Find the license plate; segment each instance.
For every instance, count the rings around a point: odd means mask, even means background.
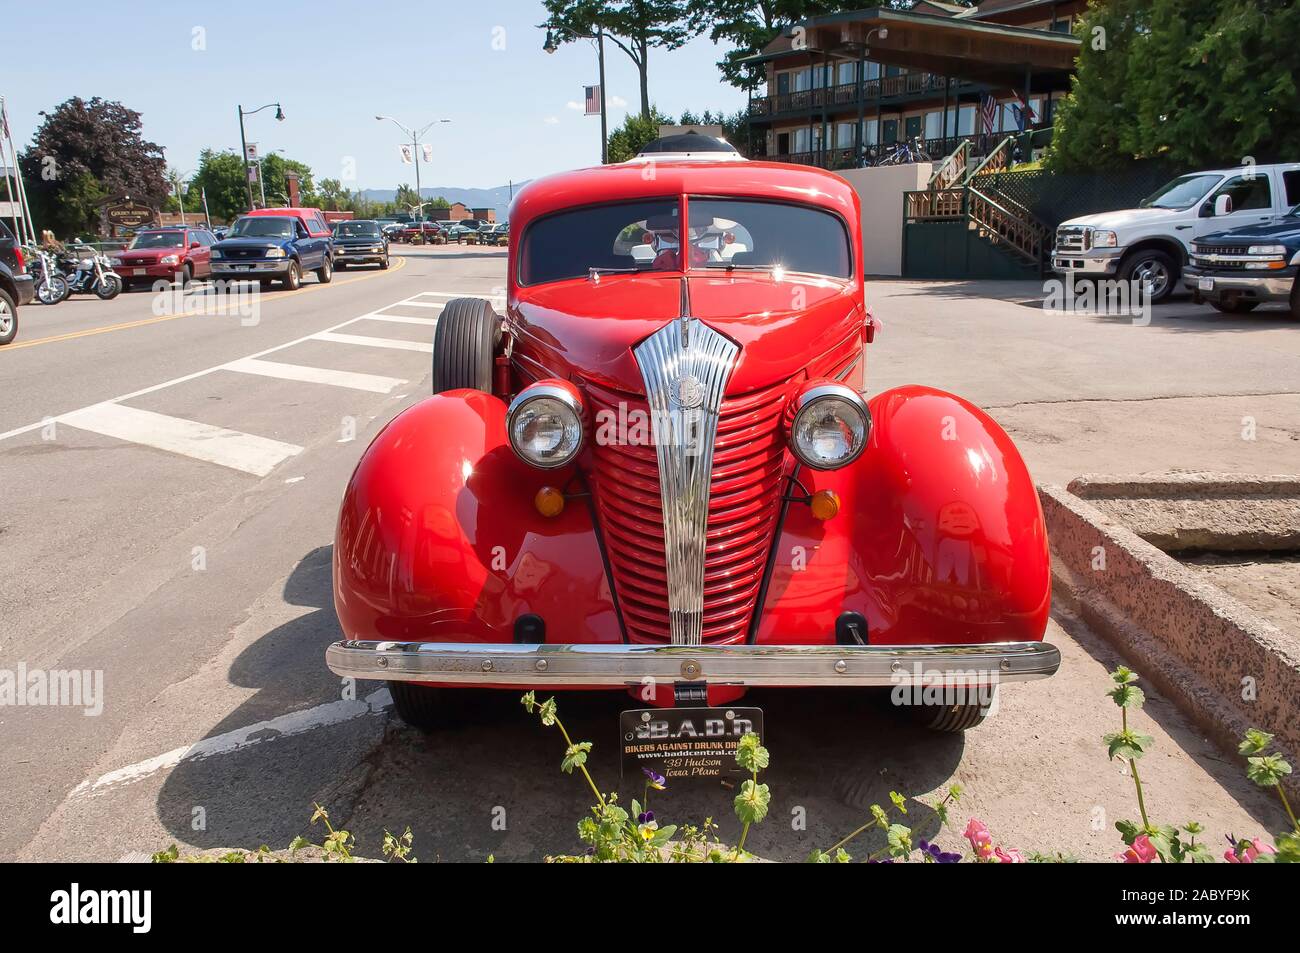
[[[652,771],[668,780],[707,779],[743,776],[748,774],[736,764],[735,753],[740,737],[751,732],[757,733],[761,742],[764,738],[764,722],[762,709],[730,706],[721,708],[687,707],[622,711],[620,716],[621,774],[633,781],[644,778],[642,768]]]
[[[138,277],[147,276],[147,268],[135,268],[131,270],[134,277]]]
[[[1214,279],[1209,277],[1200,277],[1198,280],[1198,290],[1205,291],[1209,291],[1213,290],[1214,284]]]
[[[232,267],[236,270],[249,271],[253,270],[254,265],[248,264],[237,264]]]

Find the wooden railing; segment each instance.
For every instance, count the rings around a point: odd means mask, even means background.
[[[905,192],[905,218],[909,221],[930,221],[959,219],[965,216],[965,190],[961,188],[944,188]]]
[[[933,172],[928,183],[929,190],[950,188],[953,184],[964,179],[971,152],[971,143],[969,139],[963,139],[959,145],[953,150]]]
[[[1006,170],[1010,163],[1011,152],[1016,136],[1007,136],[992,150],[987,154],[983,160],[971,169],[966,177],[965,181],[968,185],[977,175],[990,174]]]
[[[1007,247],[1028,261],[1041,267],[1045,248],[1050,234],[1045,226],[1021,207],[1017,209],[1007,207],[1018,203],[1002,204],[1003,196],[997,201],[968,185],[965,189],[966,197],[966,211],[971,221],[980,231],[985,239],[993,244]]]
[[[817,109],[823,106],[855,104],[860,101],[868,103],[893,97],[938,92],[944,90],[944,76],[928,73],[911,73],[898,76],[869,79],[860,84],[850,83],[759,97],[751,100],[749,114],[756,117],[809,109]],[[952,89],[964,89],[972,84],[965,81],[952,80]]]

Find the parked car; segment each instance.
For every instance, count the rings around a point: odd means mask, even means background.
[[[408,223],[401,231],[401,241],[408,243],[431,244],[445,244],[447,240],[446,232],[437,224],[429,221]]]
[[[447,718],[456,687],[620,689],[654,706],[728,705],[752,686],[908,686],[898,699],[932,728],[962,731],[983,719],[986,703],[920,697],[923,684],[983,687],[1054,674],[1060,653],[1044,641],[1051,587],[1046,531],[1033,480],[1011,439],[986,413],[965,399],[920,384],[894,388],[864,399],[864,349],[879,328],[865,304],[859,196],[842,177],[812,167],[727,159],[677,159],[659,152],[652,177],[639,161],[555,175],[529,183],[515,197],[505,312],[480,297],[450,299],[433,334],[432,395],[393,418],[366,449],[344,492],[333,551],[335,604],[344,638],[327,649],[326,662],[337,675],[388,681],[400,716],[428,729]],[[851,694],[835,717],[852,717]]]
[[[381,230],[387,240],[392,241],[402,241],[401,234],[405,226],[405,223],[396,222],[384,224]]]
[[[479,243],[492,246],[509,244],[509,223],[496,223],[483,226],[479,231]]]
[[[124,289],[128,290],[134,285],[152,285],[156,280],[177,281],[187,287],[194,278],[208,278],[211,273],[211,249],[218,239],[210,232],[201,228],[165,227],[138,231],[126,248],[109,256],[110,264],[122,280]]]
[[[217,226],[211,229],[212,234],[216,240],[220,240],[226,237],[229,230],[229,226]]]
[[[477,240],[477,226],[474,226],[459,222],[450,227],[446,233],[446,238],[448,242],[465,243],[472,243]]]
[[[1300,163],[1214,169],[1175,177],[1141,203],[1138,208],[1089,215],[1065,221],[1058,227],[1051,261],[1055,270],[1076,280],[1116,279],[1147,283],[1153,304],[1166,298],[1177,286],[1194,240],[1209,234],[1270,221],[1300,203]]]
[[[314,270],[320,283],[330,283],[333,272],[333,246],[332,233],[319,210],[310,208],[256,209],[239,218],[231,227],[228,237],[211,247],[212,277],[227,280],[256,279],[266,286],[278,278],[289,291],[299,289],[304,272]]]
[[[389,268],[388,241],[375,221],[351,220],[334,223],[332,227],[334,243],[336,251],[335,264],[341,271],[352,264],[377,264],[381,270]]]
[[[1218,310],[1227,313],[1247,313],[1264,302],[1286,302],[1293,317],[1300,321],[1300,282],[1296,279],[1300,270],[1300,203],[1285,215],[1270,222],[1203,236],[1192,243],[1191,264],[1184,271],[1183,280],[1196,301],[1207,301]]]
[[[0,221],[0,346],[11,343],[17,335],[19,308],[31,302],[34,292],[34,282],[32,276],[26,272],[26,262],[21,246],[11,231]]]

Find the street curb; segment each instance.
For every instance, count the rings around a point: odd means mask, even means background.
[[[1300,750],[1300,656],[1280,629],[1074,493],[1054,484],[1038,486],[1052,551],[1054,597],[1120,650],[1138,673],[1171,699],[1221,746],[1234,753],[1247,727],[1258,727],[1274,734],[1276,747],[1293,765]],[[1285,787],[1300,796],[1300,778],[1292,774]],[[1253,684],[1258,697],[1251,702],[1243,698],[1247,684]]]

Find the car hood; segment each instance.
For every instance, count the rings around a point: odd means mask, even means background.
[[[216,243],[213,247],[221,250],[250,249],[273,247],[287,247],[292,243],[292,239],[282,238],[258,237],[237,237],[225,239]]]
[[[335,244],[344,246],[351,245],[365,245],[367,246],[382,243],[384,237],[380,236],[353,236],[341,237],[337,236],[333,239]]]
[[[683,280],[680,276],[606,275],[597,282],[581,278],[518,290],[510,309],[508,324],[516,339],[516,357],[537,377],[584,378],[625,393],[644,393],[644,382],[632,348],[681,314]],[[726,389],[727,394],[744,393],[790,379],[811,367],[815,369],[826,355],[857,347],[862,341],[867,317],[859,284],[830,279],[788,275],[779,283],[766,273],[737,273],[730,276],[691,276],[688,280],[690,314],[739,345],[740,351]]]
[[[182,246],[163,248],[125,249],[118,252],[109,253],[111,257],[128,258],[135,260],[157,260],[166,255],[182,255],[188,250]]]
[[[1087,226],[1101,229],[1116,230],[1132,226],[1158,226],[1170,220],[1181,218],[1187,214],[1187,209],[1168,209],[1148,207],[1118,210],[1109,212],[1095,213],[1062,222],[1059,227]]]
[[[1196,240],[1202,243],[1229,242],[1237,241],[1252,242],[1264,239],[1271,239],[1278,242],[1300,243],[1300,216],[1288,216],[1282,220],[1266,223],[1251,225],[1203,236]]]

